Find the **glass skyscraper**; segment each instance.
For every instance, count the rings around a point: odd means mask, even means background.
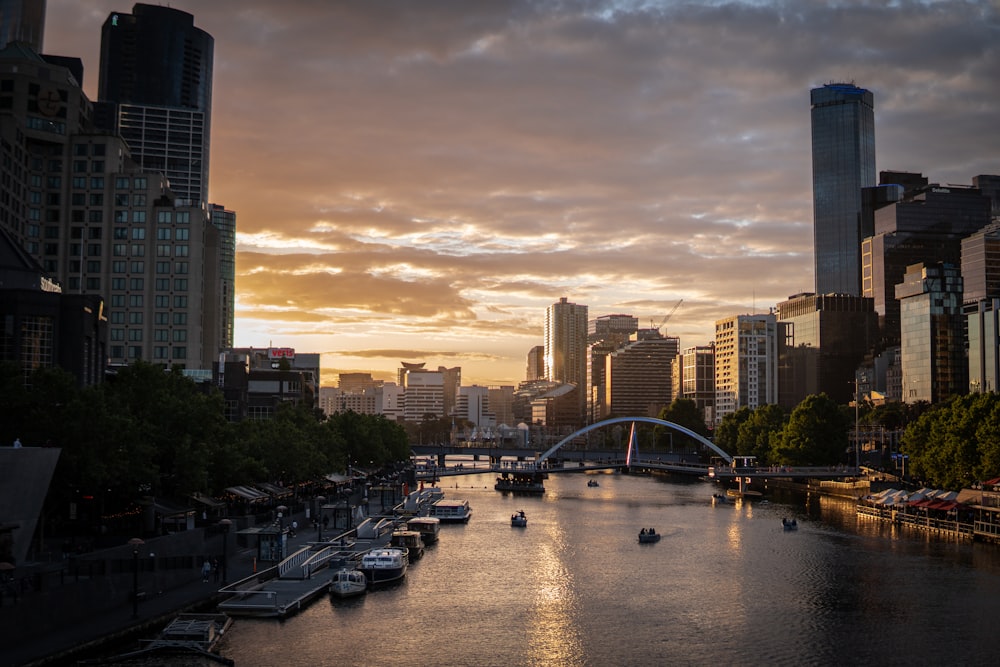
[[[817,295],[834,293],[860,296],[860,242],[872,232],[862,229],[862,188],[874,186],[876,182],[873,93],[848,83],[831,83],[811,91],[812,162],[813,172],[815,280]]]

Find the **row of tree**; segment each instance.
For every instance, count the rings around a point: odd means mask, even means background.
[[[319,410],[295,404],[282,404],[271,420],[230,423],[224,418],[223,398],[219,390],[194,383],[178,370],[168,371],[142,361],[120,371],[113,379],[94,387],[78,388],[70,375],[59,369],[42,369],[31,375],[26,389],[23,374],[13,365],[0,366],[0,433],[9,443],[18,437],[25,446],[50,446],[63,448],[46,504],[67,507],[81,497],[100,498],[105,512],[126,507],[142,495],[183,498],[195,493],[218,496],[226,487],[269,481],[288,485],[320,479],[331,472],[343,471],[350,465],[375,468],[410,457],[409,441],[403,426],[379,416],[343,412],[326,419]]]

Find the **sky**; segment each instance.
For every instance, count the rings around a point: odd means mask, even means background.
[[[462,368],[463,385],[510,385],[524,380],[528,350],[543,343],[544,310],[562,297],[589,307],[589,317],[625,312],[639,318],[640,326],[658,326],[671,311],[665,330],[687,348],[712,342],[716,319],[767,311],[791,295],[814,290],[809,90],[829,82],[852,82],[875,93],[876,169],[921,172],[934,183],[970,185],[973,175],[1000,174],[1000,2],[788,1],[416,0],[173,0],[169,6],[195,15],[195,25],[215,37],[210,200],[237,212],[236,347],[289,347],[322,355],[323,386],[334,386],[341,372],[365,372],[392,381],[401,361]],[[85,93],[96,100],[101,25],[112,11],[131,12],[132,3],[97,0],[49,0],[43,52],[83,58]]]

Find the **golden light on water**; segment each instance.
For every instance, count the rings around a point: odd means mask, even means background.
[[[529,588],[526,592],[535,598],[528,625],[529,664],[574,666],[586,663],[580,632],[573,620],[577,603],[573,589],[573,577],[560,558],[559,546],[563,543],[557,527],[546,543],[539,557],[540,561],[534,565],[533,589]]]

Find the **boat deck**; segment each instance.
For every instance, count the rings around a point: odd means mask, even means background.
[[[235,591],[233,595],[218,605],[219,610],[234,616],[283,617],[296,613],[308,602],[322,594],[328,589],[330,577],[327,571],[321,576],[315,576],[309,579],[272,579],[259,589]]]

